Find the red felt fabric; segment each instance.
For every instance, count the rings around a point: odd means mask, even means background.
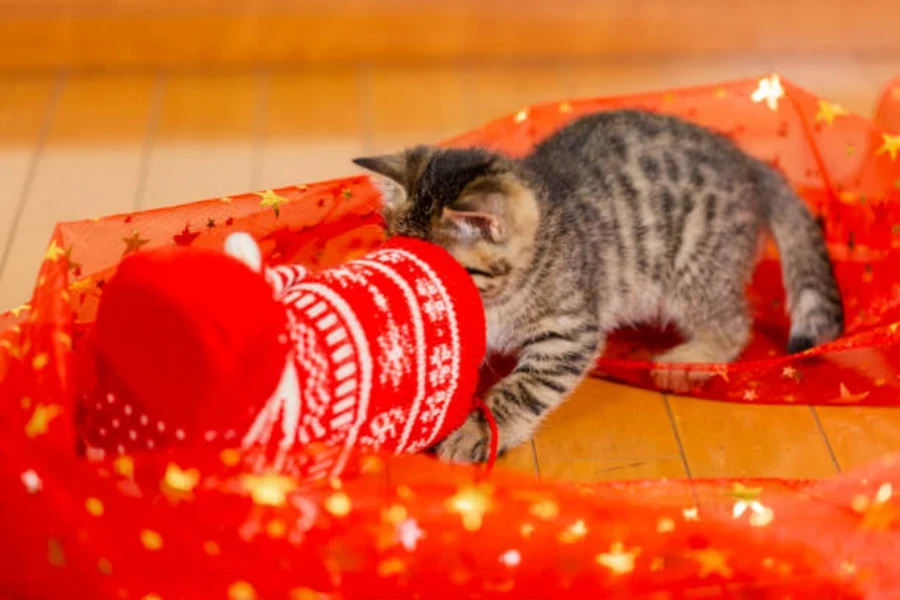
[[[247,451],[245,463],[255,472],[273,468],[301,479],[338,477],[352,452],[416,452],[428,448],[459,426],[474,407],[473,396],[485,350],[485,320],[477,289],[465,270],[442,248],[412,239],[394,239],[359,259],[317,273],[290,266],[270,268],[261,274],[219,251],[171,247],[128,256],[105,287],[95,326],[96,348],[76,343],[82,353],[96,352],[97,377],[77,389],[79,442],[92,457],[158,451],[172,444],[227,448],[239,444]],[[287,448],[325,445],[313,458],[297,462],[284,459]],[[284,377],[288,390],[277,387]]]
[[[275,301],[266,280],[235,259],[214,251],[176,247],[135,254],[125,259],[106,287],[96,321],[97,346],[104,374],[121,382],[136,421],[152,407],[153,424],[164,422],[193,436],[203,430],[223,428],[248,401],[265,397],[275,387],[288,346],[278,340],[287,323],[283,307]],[[116,440],[116,445],[133,446],[126,440]],[[105,398],[96,399],[106,406]],[[92,390],[81,391],[97,396]]]

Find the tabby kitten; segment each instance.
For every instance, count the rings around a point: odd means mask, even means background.
[[[608,331],[649,321],[675,324],[687,341],[655,358],[658,363],[732,362],[748,344],[752,327],[744,291],[755,264],[763,230],[771,231],[781,256],[791,326],[788,352],[795,353],[840,336],[844,324],[841,300],[818,224],[779,172],[739,150],[729,139],[676,118],[632,110],[586,115],[557,132],[520,160],[477,149],[443,149],[421,146],[391,155],[355,159],[355,163],[377,174],[385,199],[384,214],[390,233],[420,238],[442,245],[469,271],[480,291],[486,312],[489,350],[520,353],[515,369],[489,391],[485,400],[499,424],[499,448],[508,449],[530,439],[541,420],[569,394],[601,353]],[[484,461],[489,446],[487,427],[479,414],[473,413],[465,424],[435,448],[440,456],[454,462]],[[657,384],[680,391],[695,385],[697,372],[682,368],[655,370]]]

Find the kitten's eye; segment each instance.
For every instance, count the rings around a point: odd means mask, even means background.
[[[489,278],[493,278],[494,277],[493,273],[472,267],[465,267],[466,271],[473,276],[481,276]]]

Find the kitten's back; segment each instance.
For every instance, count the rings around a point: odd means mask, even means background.
[[[841,331],[844,313],[820,229],[805,205],[779,172],[745,153],[727,137],[678,118],[635,110],[620,110],[589,115],[576,120],[540,144],[525,161],[540,180],[560,210],[577,210],[579,218],[585,218],[585,198],[591,198],[600,222],[608,233],[599,252],[608,259],[608,271],[624,270],[604,283],[615,286],[621,306],[639,306],[651,297],[682,293],[685,310],[716,312],[716,303],[723,302],[718,289],[743,290],[754,264],[760,229],[770,229],[781,253],[788,307],[792,320],[790,351],[795,352],[837,337]],[[744,299],[735,297],[732,301],[742,304]]]

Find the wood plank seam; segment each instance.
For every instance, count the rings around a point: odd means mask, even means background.
[[[0,256],[0,275],[2,275],[12,250],[18,227],[24,213],[26,204],[31,191],[43,150],[45,147],[68,75],[67,70],[61,69],[56,73],[52,90],[47,101],[43,117],[23,184],[14,207],[14,214],[11,221],[7,237]]]
[[[356,68],[357,78],[357,86],[358,102],[360,113],[360,139],[363,149],[367,154],[373,151],[375,144],[374,121],[374,114],[375,108],[374,103],[373,80],[373,66],[368,63],[363,63]]]
[[[133,210],[140,211],[145,201],[146,185],[149,176],[152,152],[157,130],[159,125],[162,110],[163,98],[167,82],[167,76],[163,71],[156,75],[154,84],[145,134],[142,145],[137,185],[133,202]]]
[[[255,85],[256,105],[254,109],[252,128],[252,149],[251,153],[252,161],[250,172],[251,187],[255,190],[260,189],[266,185],[263,179],[263,163],[265,156],[267,113],[269,106],[272,78],[270,72],[265,69],[257,69],[254,77]]]
[[[667,394],[661,393],[662,398],[672,431],[674,437],[678,448],[682,464],[684,468],[686,477],[689,479],[693,479],[693,477],[689,462],[684,447],[679,430],[677,426],[672,408]]]
[[[817,428],[824,442],[830,457],[834,465],[836,472],[840,473],[842,470],[841,466],[834,449],[823,426],[817,410],[815,406],[810,406],[809,408]]]

